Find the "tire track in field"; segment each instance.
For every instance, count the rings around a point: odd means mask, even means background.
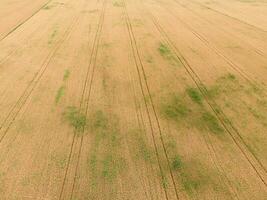
[[[203,37],[192,29],[180,19],[177,19],[186,27],[195,35],[201,40],[202,40],[204,44],[206,42],[207,47],[209,47],[209,42]],[[239,72],[239,71],[234,68],[235,67],[231,65],[231,63],[232,61],[219,52],[219,51],[215,46],[214,49],[212,49],[212,46],[210,49],[214,50],[216,54],[220,56],[232,67],[238,72]],[[244,72],[244,76],[242,73],[244,71],[240,71],[240,73],[239,74],[247,81],[251,84],[253,85],[256,84],[252,78],[248,78],[250,77]],[[170,11],[170,9],[167,9],[170,13],[177,18],[173,13],[173,12]],[[265,172],[267,172],[265,167],[261,164],[262,168],[263,167]],[[256,160],[257,160],[261,163],[259,159],[257,157]],[[235,65],[238,69],[239,67],[233,63],[233,65]],[[213,145],[211,143],[212,147],[213,151],[214,151]],[[228,59],[230,63],[227,62]],[[247,143],[246,146],[248,146]],[[201,84],[203,85],[202,82]],[[252,153],[251,151],[250,153]]]
[[[131,88],[133,96],[135,109],[137,121],[138,123],[138,128],[145,133],[147,132],[145,126],[145,124],[143,116],[141,110],[138,109],[138,104],[136,90],[134,83],[134,80],[131,73],[129,69],[127,68],[128,69],[128,73],[129,79],[131,83]],[[143,176],[148,177],[147,179],[149,187],[149,193],[152,200],[154,199],[152,191],[151,180],[152,176],[149,175],[151,174],[146,174]],[[149,168],[145,163],[146,169],[148,171],[154,171],[152,166],[150,162],[149,164]],[[157,156],[155,152],[154,152],[156,156]],[[143,185],[145,185],[144,182]],[[165,191],[164,191],[165,193],[167,192]],[[141,176],[140,179],[142,178]],[[151,129],[151,126],[150,127]],[[166,194],[165,195],[166,197]],[[158,199],[158,196],[157,197]]]
[[[145,133],[147,132],[145,126],[144,118],[143,117],[142,113],[138,107],[138,100],[136,92],[136,90],[134,82],[133,76],[130,71],[128,67],[127,69],[128,73],[128,79],[130,80],[131,84],[131,90],[133,95],[135,111],[136,115],[137,122],[138,124],[138,128]],[[147,179],[149,187],[149,193],[152,200],[154,199],[152,191],[151,180],[152,176],[149,175],[151,174],[147,174],[143,175],[150,178],[147,178]],[[147,172],[148,171],[154,171],[152,166],[150,162],[149,164],[149,169],[147,165],[148,164],[145,164]],[[157,156],[155,152],[154,152],[156,156]],[[142,179],[142,177],[139,178]],[[144,182],[143,185],[145,185]],[[167,192],[165,191],[164,191],[165,193]],[[166,193],[165,196],[166,198]],[[151,126],[150,127],[151,129]],[[136,166],[137,168],[137,165]],[[157,197],[158,199],[158,196]]]
[[[247,73],[242,69],[241,69],[240,65],[236,64],[236,63],[226,56],[214,45],[209,41],[208,40],[206,37],[199,33],[189,25],[187,24],[172,12],[170,8],[169,10],[167,7],[164,8],[174,17],[179,20],[180,23],[184,25],[185,29],[186,28],[202,42],[206,47],[212,51],[226,62],[230,67],[231,68],[235,71],[246,81],[252,86],[256,86],[255,87],[259,86],[259,84],[257,80]],[[253,47],[255,52],[264,58],[265,58],[264,53],[263,53],[255,47],[249,44],[252,48]],[[190,11],[194,14],[201,18],[202,17],[191,10],[192,9],[184,8]],[[265,95],[266,93],[266,89],[263,87],[262,89],[264,93]],[[179,3],[182,7],[184,6],[176,1],[178,0],[174,0],[178,5]],[[206,19],[202,18],[203,20],[208,22]]]
[[[204,36],[197,32],[197,31],[187,24],[172,12],[171,9],[169,9],[165,7],[165,9],[175,17],[181,23],[194,35],[200,40],[201,40],[203,44],[218,55],[221,58],[235,71],[248,82],[253,85],[254,85],[256,81],[252,78],[243,70],[235,63],[221,52],[221,51],[209,42]],[[177,1],[175,0],[176,3],[180,5],[182,5]],[[262,54],[261,53],[257,53],[260,54],[262,57]],[[255,51],[258,52],[257,48]],[[191,9],[190,11],[192,12]]]
[[[232,197],[232,192],[234,196],[234,198],[239,200],[240,199],[237,192],[236,191],[232,185],[230,179],[225,175],[227,174],[224,169],[221,165],[219,160],[218,158],[218,154],[217,154],[213,144],[210,138],[211,133],[207,133],[210,134],[206,137],[204,134],[203,137],[204,141],[207,148],[210,154],[210,157],[214,166],[216,167],[219,173],[219,177],[225,187],[229,187]],[[225,182],[226,180],[227,182],[227,183]]]
[[[93,44],[93,48],[90,55],[89,62],[86,74],[86,76],[83,88],[82,95],[79,107],[79,112],[82,113],[83,105],[83,103],[87,102],[85,106],[86,106],[85,111],[85,116],[87,116],[89,105],[89,101],[91,94],[92,85],[93,81],[95,68],[99,45],[100,38],[102,30],[104,20],[106,5],[106,0],[104,0],[102,7],[100,16],[96,33],[94,39]],[[71,146],[70,152],[68,158],[67,165],[63,181],[60,192],[59,200],[61,200],[63,195],[64,189],[64,188],[69,170],[70,166],[70,162],[73,154],[74,144],[76,140],[77,136],[77,131],[75,131],[74,134],[72,141]],[[70,199],[72,199],[73,194],[77,176],[79,163],[80,161],[80,157],[82,149],[83,141],[83,136],[82,134],[80,144],[78,151],[78,154],[77,161],[75,169],[74,179],[72,184],[71,197]],[[89,82],[89,92],[87,96],[86,95],[86,91],[88,83]],[[89,74],[91,67],[92,69],[92,73],[90,77],[89,79],[90,72]],[[84,127],[82,131],[83,133],[84,131]]]
[[[157,126],[160,134],[160,139],[167,162],[167,166],[171,177],[173,186],[174,186],[175,194],[176,198],[179,199],[179,197],[175,181],[174,180],[174,176],[171,169],[170,164],[170,163],[165,144],[163,140],[163,136],[160,125],[159,121],[152,98],[152,97],[149,86],[147,82],[146,74],[144,68],[140,54],[138,48],[135,36],[133,31],[131,22],[127,9],[126,5],[125,0],[123,0],[124,13],[130,40],[136,68],[138,73],[139,83],[144,101],[146,109],[146,113],[147,113],[153,140],[153,144],[154,146],[158,164],[161,172],[162,179],[164,179],[163,174],[163,168],[160,162],[158,149],[156,143],[156,141],[152,124],[152,120],[149,111],[147,103],[145,100],[145,93],[142,82],[142,74],[144,80],[146,89],[148,92],[149,97],[152,107],[153,113],[156,119]],[[166,199],[168,200],[168,197],[166,189],[164,188]],[[141,66],[141,70],[139,69]]]
[[[48,1],[35,11],[32,15],[27,18],[22,22],[20,23],[16,26],[10,31],[1,38],[0,37],[0,42],[5,39],[15,31],[23,25],[38,13],[40,12],[38,11],[41,11],[45,6],[49,4],[52,0],[48,0]]]
[[[8,131],[11,126],[15,120],[17,116],[21,110],[23,106],[27,101],[30,96],[36,87],[46,70],[48,66],[53,59],[57,52],[60,48],[64,41],[68,38],[79,18],[78,17],[74,17],[74,19],[69,27],[67,28],[62,37],[55,46],[55,47],[48,55],[45,59],[43,63],[30,82],[19,99],[14,105],[11,109],[7,116],[2,123],[0,127],[0,131],[6,126],[7,126],[1,135],[0,139],[0,143],[2,142]]]
[[[248,162],[266,188],[267,184],[265,178],[267,173],[266,169],[258,158],[254,153],[250,151],[248,145],[245,141],[242,136],[239,132],[233,125],[228,118],[214,101],[207,96],[208,91],[198,75],[196,73],[188,62],[183,56],[164,30],[160,25],[152,14],[146,9],[156,27],[161,35],[165,38],[165,42],[174,50],[174,53],[177,58],[183,65],[186,71],[201,93],[207,103],[212,110],[215,115],[231,138],[242,154]]]
[[[89,105],[91,94],[94,77],[97,60],[99,45],[103,27],[103,23],[105,18],[105,15],[107,0],[104,0],[102,11],[100,18],[100,22],[98,28],[95,40],[95,43],[92,52],[89,65],[88,67],[91,68],[92,66],[92,72],[89,85],[89,89],[87,98],[85,99],[86,105],[85,112],[85,116],[87,116],[88,115]],[[81,143],[79,148],[77,164],[76,165],[75,174],[71,192],[71,199],[72,199],[75,186],[77,178],[79,164],[80,162],[80,158],[83,145],[83,134],[81,138]],[[89,72],[88,72],[86,79],[87,78],[86,82],[87,84]],[[84,90],[86,89],[86,85],[85,84]]]
[[[205,44],[205,46],[214,52],[221,58],[235,71],[248,82],[253,85],[257,85],[257,81],[248,74],[243,70],[242,70],[240,66],[239,66],[234,62],[222,53],[217,47],[207,40],[203,35],[199,33],[189,25],[182,20],[171,11],[171,9],[169,9],[166,7],[164,8],[170,12],[173,16],[189,30],[190,30],[192,34],[193,34]],[[259,50],[254,47],[253,47],[255,52],[260,55],[264,57],[264,54]],[[175,0],[176,3],[182,6],[177,0]],[[194,12],[187,8],[184,8],[190,11],[195,14]],[[199,14],[198,17],[200,17]],[[206,19],[205,21],[207,21]]]
[[[204,21],[208,22],[209,24],[213,24],[215,23],[211,22],[203,17],[192,9],[191,9],[187,6],[186,6],[178,1],[179,0],[174,0],[174,2],[178,4],[185,9],[189,10],[192,13],[203,20]],[[263,57],[265,57],[264,53],[265,55],[265,53],[260,50],[250,43],[251,42],[246,41],[249,46],[252,47],[255,52],[259,55]],[[228,33],[228,34],[233,36],[239,38],[237,35],[230,33],[225,30],[222,31],[224,31]],[[216,28],[222,30],[221,27]],[[204,38],[206,38],[203,35],[201,36]],[[168,10],[170,10],[169,8]]]
[[[0,60],[0,68],[4,63],[5,65],[5,63],[11,56],[15,55],[17,51],[24,49],[28,46],[24,45],[23,47],[21,46],[17,47],[14,49],[6,56]],[[43,25],[41,23],[37,28],[32,31],[28,36],[23,39],[23,40],[27,40],[27,39],[32,37]],[[58,12],[54,12],[52,16],[51,15],[47,21],[51,21],[49,20],[52,19],[57,13]],[[69,0],[66,4],[67,4],[73,0]],[[44,8],[46,6],[45,4]]]
[[[52,138],[48,139],[50,138],[44,138],[44,142],[40,143],[39,151],[37,150],[36,152],[44,151],[49,150],[50,147],[48,146],[47,148],[47,144],[51,145],[49,144],[49,140]],[[71,31],[69,37],[73,38],[73,36],[71,36],[78,26],[79,28],[81,23],[81,22],[83,18],[83,15],[79,13],[77,17],[77,23],[75,23],[74,27],[71,29],[74,31]],[[50,161],[46,160],[46,164],[43,165],[42,170],[40,170],[41,172],[41,176],[44,176],[46,172],[44,171],[49,169],[46,167],[49,166],[48,162]],[[82,8],[83,8],[83,9],[88,7],[88,6],[86,2],[88,1],[83,1],[84,6],[78,6]],[[37,187],[36,191],[36,195],[38,195],[40,191],[40,187]],[[80,5],[82,1],[81,1],[77,3],[79,4],[77,5]],[[46,180],[48,181],[51,179]],[[70,41],[70,38],[69,39]]]
[[[251,27],[255,30],[265,33],[267,33],[267,31],[262,28],[259,27],[251,24],[242,20],[239,19],[235,17],[229,15],[223,12],[219,11],[218,10],[202,4],[198,2],[194,1],[190,1],[193,2],[195,4],[196,4],[202,7],[203,8],[211,10],[214,12],[226,17],[227,17],[239,22],[240,23],[246,24],[247,25]]]
[[[208,149],[212,152],[213,149],[214,152],[214,148],[212,144],[210,145],[213,147],[209,147],[207,144],[206,138],[204,138],[205,142],[206,145]],[[236,193],[233,189],[231,185],[230,186],[230,187],[232,191],[231,191],[237,200],[238,199],[239,199],[238,195]],[[219,167],[216,165],[215,165],[219,172],[219,169],[218,168],[220,167],[222,171],[224,171],[221,167],[220,165]],[[228,183],[230,182],[230,181],[226,176],[225,178]],[[214,163],[213,157],[212,160]],[[225,182],[222,183],[225,184]],[[212,157],[211,154],[210,156]],[[211,148],[212,150],[210,150]]]
[[[2,66],[3,68],[3,66],[9,59],[10,58],[14,55],[16,55],[17,52],[22,51],[28,47],[30,47],[30,44],[26,45],[24,44],[23,46],[21,45],[12,49],[10,53],[6,56],[0,60],[0,70]],[[35,35],[37,31],[38,33],[38,31],[42,26],[42,24],[39,26],[27,36],[22,40],[27,40],[29,38],[33,37],[34,33]],[[9,87],[6,87],[0,96],[3,97],[4,97],[5,93],[8,91]],[[55,11],[48,19],[49,22],[50,20],[51,19],[56,16],[57,12]],[[2,100],[0,97],[0,104],[2,103],[4,98]],[[65,4],[69,4],[72,0],[70,0]],[[2,124],[1,123],[3,122],[0,122],[0,131],[1,129]],[[2,120],[5,121],[5,120],[6,119]]]
[[[154,199],[153,196],[151,182],[152,176],[148,173],[143,174],[141,171],[141,176],[139,176],[140,181],[141,180],[143,187],[142,187],[146,196],[148,200],[149,198],[150,195],[151,200],[152,199]],[[140,110],[138,113],[138,108],[137,99],[135,91],[135,90],[132,86],[132,93],[134,93],[134,97],[135,107],[136,116],[138,124],[138,128],[144,133],[146,133],[144,120],[142,114]],[[153,168],[151,164],[149,162],[149,168],[146,163],[145,165],[147,172],[153,171]],[[148,177],[146,179],[148,183],[149,189],[148,191],[149,195],[148,194],[147,195],[145,184],[144,177]],[[138,167],[137,165],[134,161],[135,165],[136,169],[135,169],[137,174],[139,174],[138,169],[137,171]],[[131,83],[134,84],[134,82],[131,78]],[[130,76],[130,72],[128,72]],[[147,137],[146,138],[147,140]]]
[[[145,173],[144,175],[143,170],[138,171],[138,166],[137,162],[134,161],[133,163],[135,172],[138,176],[139,181],[140,179],[141,184],[141,188],[144,193],[147,200],[152,199],[153,199],[153,197],[151,189],[151,178],[150,174]],[[134,102],[135,114],[137,122],[138,128],[140,130],[145,132],[146,134],[144,122],[141,111],[139,109],[138,111],[138,106],[137,99],[136,90],[134,86],[134,81],[132,78],[131,72],[130,72],[129,68],[127,68],[128,80],[129,80],[131,84],[129,89],[131,90],[130,94],[132,94],[133,102]],[[130,139],[127,133],[126,135],[126,139],[127,153],[128,151],[130,158],[132,154],[131,145],[131,141],[130,143],[131,137]],[[149,190],[147,192],[145,181],[149,182],[148,183]],[[146,169],[148,173],[149,171],[147,164],[145,164],[145,169]],[[150,167],[150,171],[154,171],[153,170],[150,163],[149,165]]]
[[[146,132],[144,122],[141,111],[139,109],[138,111],[138,106],[136,90],[134,85],[134,81],[132,77],[132,75],[128,67],[127,68],[128,80],[129,80],[131,84],[129,89],[131,90],[130,94],[132,94],[132,97],[134,101],[135,114],[139,130]],[[147,191],[149,192],[147,194],[145,181],[144,177],[146,177],[147,179],[146,180],[148,181],[149,189],[151,189],[151,185],[150,180],[151,177],[147,178],[150,175],[148,174],[144,174],[146,175],[142,176],[143,174],[142,171],[138,171],[138,167],[136,162],[134,162],[134,169],[140,180],[142,187],[142,189],[146,197],[146,199],[153,199],[153,196],[151,190]],[[127,133],[126,135],[126,142],[128,146],[131,144]],[[131,156],[131,148],[128,148],[128,153],[129,151]],[[146,170],[149,171],[148,168],[147,164],[145,164]],[[152,172],[152,168],[150,163],[151,170]]]
[[[70,25],[66,28],[64,33],[61,39],[59,39],[59,42],[54,46],[56,46],[52,51],[49,56],[48,55],[46,59],[44,62],[39,71],[41,72],[35,76],[39,76],[34,78],[36,79],[36,80],[31,89],[30,93],[32,93],[39,81],[42,77],[46,70],[49,64],[53,59],[62,45],[65,40],[69,39],[69,37],[74,28],[77,24],[79,20],[78,16],[76,17],[74,16],[72,21],[73,22],[68,24]],[[21,110],[21,109],[26,102],[30,95],[29,93],[28,95],[24,97],[26,98],[24,104],[23,103],[19,109],[17,115]],[[9,123],[12,123],[8,125],[7,131],[6,129],[5,131],[5,135],[8,131],[8,130],[14,121],[16,117]],[[18,134],[16,134],[14,139],[12,140],[11,144],[15,141],[18,136]],[[0,142],[2,142],[4,136],[3,135]],[[38,187],[37,192],[39,189]],[[27,90],[26,88],[25,92]]]
[[[20,7],[15,7],[15,9],[13,5],[12,7],[9,11],[8,9],[9,12],[3,13],[5,14],[1,13],[0,18],[2,18],[6,16],[8,16],[21,10],[22,10],[26,9],[24,8],[28,6],[30,1],[27,2],[27,0],[25,1],[26,3],[25,4],[21,4]],[[33,12],[35,12],[34,10]]]

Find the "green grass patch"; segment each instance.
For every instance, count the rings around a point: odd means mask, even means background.
[[[206,90],[208,90],[207,95],[210,98],[216,98],[220,96],[221,94],[225,94],[230,95],[234,93],[235,92],[241,91],[243,89],[241,85],[238,82],[238,80],[235,75],[231,74],[232,73],[228,73],[223,76],[222,76],[217,79],[215,84],[211,87]]]
[[[162,43],[161,43],[158,49],[160,53],[163,57],[167,57],[171,55],[171,51],[168,46]]]
[[[139,154],[141,157],[142,158],[147,162],[148,162],[152,163],[154,160],[154,155],[153,151],[148,145],[143,138],[139,137],[138,140],[139,145],[138,146],[139,150]]]
[[[51,33],[51,38],[54,38],[56,36],[57,32],[57,30],[54,30],[52,34]]]
[[[182,160],[180,156],[178,155],[176,155],[173,159],[171,165],[173,170],[177,170],[181,169],[182,165]]]
[[[121,138],[120,131],[118,127],[118,122],[116,116],[112,116],[108,115],[102,110],[97,110],[89,115],[88,120],[88,126],[92,135],[92,140],[93,138],[90,154],[87,162],[89,167],[91,182],[91,186],[96,187],[101,187],[101,182],[105,181],[110,184],[115,180],[122,171],[126,169],[127,165],[125,159],[120,155],[121,147]]]
[[[207,97],[211,98],[215,98],[219,96],[221,94],[221,90],[220,92],[221,88],[217,85],[214,85],[214,86],[208,89],[207,90]]]
[[[62,86],[58,89],[55,99],[56,104],[58,104],[61,98],[64,96],[65,92],[65,86]]]
[[[197,173],[197,175],[193,176],[189,173],[191,172],[186,172],[186,170],[182,170],[181,175],[181,181],[184,189],[188,194],[192,194],[193,192],[201,189],[201,187],[205,187],[210,179],[208,176],[204,175],[200,172]]]
[[[230,73],[229,73],[225,75],[220,78],[222,80],[227,80],[232,81],[236,80],[236,79],[235,75],[234,75]]]
[[[103,177],[110,179],[110,180],[114,178],[116,174],[116,170],[114,166],[113,167],[114,161],[114,160],[111,154],[108,154],[108,156],[107,154],[102,162],[103,166],[102,173]]]
[[[108,127],[108,119],[106,115],[105,115],[103,111],[99,110],[95,112],[90,119],[90,126],[92,130],[93,131],[102,130],[106,130]]]
[[[55,165],[57,168],[64,169],[64,166],[65,168],[67,162],[67,158],[66,154],[56,153],[56,152],[51,155],[51,160]]]
[[[174,56],[172,52],[168,46],[162,43],[160,43],[158,50],[161,56],[167,60],[169,60],[170,63],[175,66],[180,66],[181,64],[179,60]]]
[[[70,71],[69,70],[65,70],[63,78],[63,81],[65,81],[69,78],[70,74]]]
[[[187,116],[191,111],[183,101],[177,96],[173,96],[171,100],[162,106],[162,112],[166,118],[171,119],[178,120]]]
[[[155,161],[155,155],[152,147],[149,146],[145,137],[146,133],[143,131],[139,129],[134,129],[127,134],[130,135],[133,146],[133,150],[136,152],[135,155],[137,159],[141,159],[149,163],[154,163]]]
[[[176,148],[170,152],[168,153],[172,155],[171,162],[171,169],[175,172],[180,176],[179,179],[184,190],[190,195],[194,192],[197,192],[203,188],[208,187],[213,187],[213,185],[217,185],[217,183],[212,180],[211,177],[210,172],[207,172],[207,169],[204,169],[202,163],[195,159],[187,160],[182,159],[182,158],[178,153]]]
[[[224,130],[219,123],[218,119],[215,116],[208,112],[204,112],[202,115],[201,120],[202,124],[203,122],[202,126],[207,128],[212,132],[216,134],[219,134],[224,132]]]
[[[218,176],[217,171],[215,171],[209,167],[204,167],[203,163],[196,159],[192,159],[187,161],[184,160],[178,171],[180,176],[179,179],[183,188],[189,196],[190,195],[196,194],[198,193],[207,189],[205,188],[213,189],[213,191],[219,192],[225,194],[225,193],[228,189],[223,186],[218,180]]]
[[[202,104],[203,97],[202,96],[197,88],[188,88],[186,91],[188,95],[192,100],[194,102],[200,104]]]
[[[261,115],[255,108],[249,107],[248,108],[248,109],[253,115],[256,119],[262,119],[263,115],[262,117]]]
[[[166,176],[162,176],[161,179],[161,184],[164,189],[167,189],[169,185],[168,178],[167,180]]]
[[[119,1],[115,1],[114,3],[113,1],[113,6],[118,7],[123,7],[124,6],[123,2]]]
[[[208,190],[213,190],[214,193],[223,195],[224,196],[231,196],[231,194],[228,188],[223,185],[219,180],[218,176],[220,176],[217,171],[207,168],[203,168],[199,162],[193,162],[191,166],[189,166],[191,162],[187,163],[186,164],[186,168],[182,168],[180,171],[180,179],[183,187],[187,194],[191,195],[195,194],[200,193],[208,188],[210,189]]]
[[[99,137],[98,139],[94,139],[93,145],[89,155],[87,159],[88,171],[90,175],[90,180],[91,178],[90,185],[92,187],[96,187],[97,185],[98,174],[99,156],[99,150],[100,142]]]
[[[181,98],[177,95],[173,95],[161,105],[161,113],[164,118],[168,120],[171,120],[177,124],[175,125],[179,125],[183,124],[188,127],[194,127],[201,131],[209,131],[216,134],[219,134],[225,132],[219,121],[212,113],[208,111],[202,103],[203,99],[202,98],[196,89],[190,89],[185,90],[185,94],[180,94]],[[217,108],[214,110],[217,114],[221,113],[221,109]],[[186,95],[190,97],[195,104],[187,100]]]
[[[86,122],[86,116],[79,111],[76,107],[68,107],[66,111],[62,114],[69,123],[76,131],[81,132],[83,131],[87,123]]]
[[[126,165],[126,164],[125,160],[117,155],[111,154],[113,153],[107,153],[102,161],[102,175],[105,179],[109,181],[113,181],[123,169]]]
[[[55,29],[52,33],[49,39],[48,43],[51,44],[52,44],[52,41],[53,43],[55,36],[56,38],[57,33],[57,29]]]
[[[95,135],[96,142],[98,143],[102,141],[104,139],[108,139],[108,143],[110,146],[108,147],[112,148],[118,146],[120,142],[120,138],[119,136],[120,134],[116,122],[116,117],[114,116],[110,121],[108,117],[103,111],[99,110],[95,112],[90,116],[89,117],[89,122],[88,124],[92,133]]]
[[[48,5],[42,8],[45,10],[48,10],[52,8],[54,6],[48,6]]]

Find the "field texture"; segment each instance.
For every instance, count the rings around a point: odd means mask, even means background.
[[[46,0],[0,0],[0,200],[231,200],[267,200],[267,0]]]

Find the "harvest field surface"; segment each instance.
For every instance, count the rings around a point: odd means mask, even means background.
[[[267,200],[267,0],[46,0],[0,0],[0,200],[231,200]]]

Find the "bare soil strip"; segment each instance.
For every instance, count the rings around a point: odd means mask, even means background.
[[[0,31],[0,41],[4,40],[7,37],[11,34],[17,29],[29,20],[40,11],[40,10],[45,8],[51,1],[52,0],[46,1],[43,0],[38,2],[38,1],[33,4],[29,0],[28,2],[26,1],[27,4],[22,7],[16,8],[12,7],[12,10],[13,8],[15,12],[7,13],[2,13],[4,14],[0,17],[4,20],[6,21],[2,22],[0,23],[5,25],[1,26],[2,28]],[[9,7],[5,9],[5,11],[9,11]],[[16,2],[16,4],[20,4],[20,2]],[[19,11],[17,11],[21,9],[24,12]],[[7,15],[9,18],[8,20],[6,17]],[[24,3],[25,3],[25,1],[21,2]],[[37,5],[34,4],[38,3],[37,4]],[[40,3],[41,5],[41,6],[39,5]],[[37,6],[37,10],[36,8]]]

